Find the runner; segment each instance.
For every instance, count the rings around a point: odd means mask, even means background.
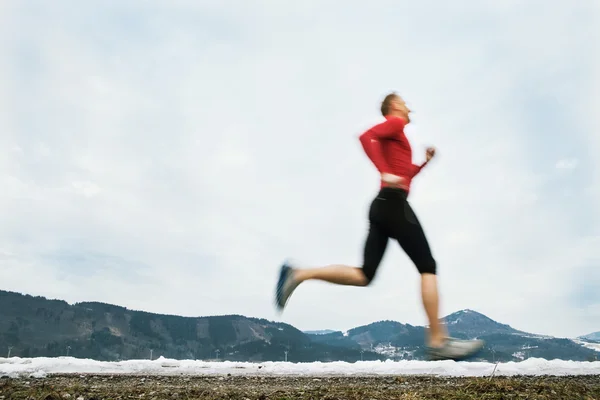
[[[458,360],[469,358],[476,354],[483,346],[484,342],[480,340],[459,340],[448,336],[445,325],[440,322],[438,314],[439,302],[436,263],[421,225],[407,200],[412,180],[435,155],[435,149],[431,147],[426,150],[426,161],[420,165],[413,165],[411,146],[404,133],[404,128],[410,121],[410,111],[401,97],[394,92],[385,97],[381,105],[381,112],[386,120],[363,133],[359,138],[365,152],[381,175],[380,191],[371,204],[368,216],[369,220],[369,231],[365,242],[362,266],[330,265],[322,267],[300,268],[286,261],[281,267],[276,292],[276,306],[282,312],[294,290],[303,282],[310,280],[320,280],[340,285],[361,286],[368,286],[373,279],[385,252],[389,239],[395,239],[414,264],[421,276],[422,301],[429,323],[426,341],[428,355],[431,360],[453,359]]]

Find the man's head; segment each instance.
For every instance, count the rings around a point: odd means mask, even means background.
[[[381,112],[383,116],[397,116],[405,118],[410,123],[409,113],[411,112],[402,98],[394,92],[392,92],[386,96],[382,102],[381,107]]]

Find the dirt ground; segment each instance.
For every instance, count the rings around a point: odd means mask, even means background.
[[[420,399],[468,400],[509,399],[571,399],[600,400],[600,375],[561,377],[544,376],[539,377],[449,378],[426,376],[329,377],[237,376],[193,376],[181,375],[175,376],[111,375],[53,375],[45,378],[0,378],[0,400],[18,399],[63,400],[138,399],[146,400],[225,399],[271,400],[298,399],[358,399],[363,400],[380,399],[384,400],[399,399],[413,400]]]

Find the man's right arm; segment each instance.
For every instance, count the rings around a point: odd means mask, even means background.
[[[391,173],[390,169],[383,155],[381,140],[393,137],[395,135],[404,128],[406,122],[400,118],[392,118],[373,127],[361,135],[359,139],[366,154],[381,174]]]

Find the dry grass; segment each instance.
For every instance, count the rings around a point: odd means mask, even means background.
[[[154,400],[163,399],[178,400],[197,399],[280,400],[305,399],[344,400],[395,399],[411,400],[422,399],[465,400],[512,399],[571,399],[600,400],[600,376],[542,377],[496,377],[491,380],[487,378],[439,378],[427,376],[343,377],[314,377],[234,376],[143,376],[121,375],[115,376],[93,375],[55,375],[42,379],[0,379],[0,400],[24,399],[47,400],[70,400],[131,399]]]

